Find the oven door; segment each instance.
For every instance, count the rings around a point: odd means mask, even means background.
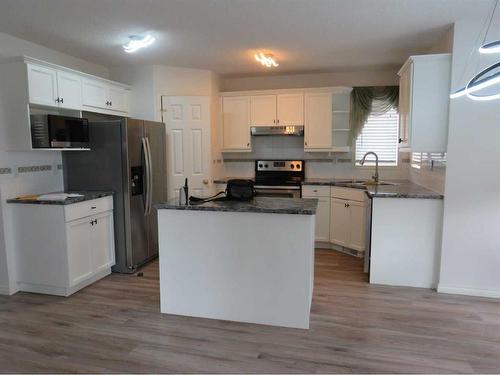
[[[256,192],[256,196],[261,197],[275,197],[296,198],[301,198],[301,186],[274,186],[256,185],[254,187]]]

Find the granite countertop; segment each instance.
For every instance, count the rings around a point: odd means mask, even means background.
[[[155,208],[160,209],[188,210],[199,211],[241,212],[267,213],[286,214],[315,215],[317,207],[317,199],[286,198],[256,197],[249,201],[214,201],[197,204],[183,205],[185,204],[179,204],[178,200],[170,200],[164,203],[155,204]]]
[[[352,188],[365,190],[367,194],[370,198],[408,198],[431,199],[443,199],[443,195],[440,194],[407,180],[401,180],[387,181],[389,185],[369,185],[365,186],[359,183],[355,183],[351,180],[345,179],[305,179],[302,185],[314,185],[335,186]]]
[[[76,197],[72,197],[68,198],[63,201],[45,200],[37,200],[38,195],[24,196],[7,200],[8,203],[34,204],[64,205],[72,204],[108,196],[113,195],[113,192],[107,191],[108,192],[100,191],[71,191],[63,193],[73,194],[72,193],[80,194],[83,196]],[[56,193],[62,193],[61,191]],[[51,193],[45,193],[48,194],[53,194]]]

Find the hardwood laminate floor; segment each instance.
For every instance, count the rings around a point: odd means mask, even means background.
[[[316,255],[315,284],[310,330],[302,330],[159,314],[158,263],[154,262],[143,268],[144,277],[114,274],[67,298],[25,293],[0,297],[0,372],[155,372],[307,373],[318,372],[364,373],[368,372],[485,373],[500,373],[500,300],[445,295],[422,289],[368,285],[362,270],[362,260],[331,251],[317,250]]]

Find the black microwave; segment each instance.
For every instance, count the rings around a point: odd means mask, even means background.
[[[32,143],[32,148],[90,148],[89,135],[89,127],[88,120],[84,118],[80,118],[63,116],[57,115],[46,114],[42,115],[30,115],[30,119]]]

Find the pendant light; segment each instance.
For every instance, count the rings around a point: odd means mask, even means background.
[[[485,101],[500,99],[500,92],[493,94],[480,95],[478,92],[484,89],[500,84],[500,61],[489,66],[481,71],[469,80],[466,86],[456,91],[450,95],[450,99],[466,96],[472,100]],[[500,40],[486,43],[486,40],[500,0],[495,0],[490,14],[485,25],[487,25],[482,43],[478,50],[480,54],[493,54],[500,53]],[[474,53],[476,47],[472,48],[471,55]],[[482,32],[481,30],[478,38],[481,36]],[[467,61],[466,68],[468,63]]]

